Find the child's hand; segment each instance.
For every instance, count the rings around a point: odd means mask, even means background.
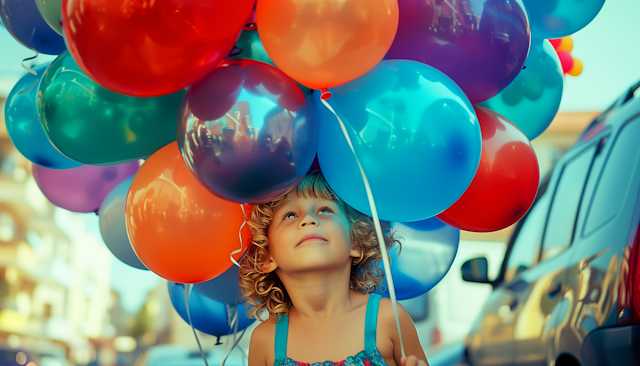
[[[428,365],[425,361],[418,359],[415,355],[411,355],[407,357],[403,357],[401,360],[401,366],[428,366]]]

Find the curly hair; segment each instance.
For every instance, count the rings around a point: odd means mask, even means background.
[[[252,233],[251,244],[240,261],[239,280],[243,298],[246,302],[248,317],[254,317],[261,320],[260,314],[265,310],[278,321],[282,315],[287,315],[292,304],[290,297],[275,271],[265,272],[262,266],[269,259],[268,245],[269,247],[268,230],[272,222],[275,210],[286,203],[292,195],[302,198],[319,198],[337,202],[342,206],[350,224],[350,238],[352,243],[360,252],[360,258],[353,258],[349,284],[350,288],[365,293],[374,292],[381,284],[385,273],[377,266],[382,258],[372,218],[353,209],[338,197],[329,186],[320,171],[310,171],[297,185],[281,196],[271,202],[254,205],[248,222]],[[394,237],[395,233],[388,222],[381,221],[386,247],[388,251],[396,244],[400,245],[400,241]]]

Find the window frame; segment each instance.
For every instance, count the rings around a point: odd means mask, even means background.
[[[584,217],[580,235],[581,238],[587,238],[598,232],[605,227],[617,217],[620,213],[618,212],[608,219],[597,226],[587,231],[588,221],[591,216],[591,212],[593,208],[593,205],[606,169],[608,165],[614,150],[618,143],[622,132],[630,123],[635,122],[640,123],[640,114],[636,114],[627,119],[616,132],[612,139],[612,141],[608,143],[609,146],[601,168],[594,184]],[[602,138],[612,138],[611,133],[607,133]],[[625,195],[628,193],[629,188],[628,186]]]
[[[597,137],[591,140],[578,150],[572,154],[570,158],[563,162],[557,177],[554,182],[553,195],[551,196],[548,210],[543,230],[540,248],[536,263],[532,268],[545,261],[550,260],[565,252],[572,247],[576,238],[576,233],[580,216],[581,209],[583,204],[586,187],[591,175],[594,161],[596,157],[601,151],[602,147],[598,146],[601,142],[609,134],[599,134]],[[551,212],[554,207],[559,186],[563,177],[568,164],[581,156],[595,146],[595,148],[590,159],[585,179],[583,183],[581,193],[573,222],[573,226],[569,243],[563,250],[552,257],[543,259],[542,256],[544,252],[545,242],[548,232],[548,226]]]

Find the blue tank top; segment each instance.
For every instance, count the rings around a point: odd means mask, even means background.
[[[286,357],[288,330],[288,316],[283,316],[276,325],[275,344],[275,357],[274,366],[372,366],[388,366],[376,346],[376,333],[378,309],[381,296],[377,294],[371,293],[367,303],[365,323],[365,349],[357,354],[339,362],[326,361],[309,364],[296,361]]]

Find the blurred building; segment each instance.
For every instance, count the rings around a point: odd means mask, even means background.
[[[88,364],[97,359],[99,352],[113,361],[100,364],[116,364],[113,340],[118,334],[118,294],[111,290],[110,280],[112,255],[85,223],[85,215],[73,213],[56,208],[41,193],[31,173],[31,164],[13,146],[7,134],[3,114],[0,120],[0,347],[8,349],[24,349],[35,353],[52,348],[58,350],[74,364]],[[0,111],[4,112],[4,99],[0,99]]]

